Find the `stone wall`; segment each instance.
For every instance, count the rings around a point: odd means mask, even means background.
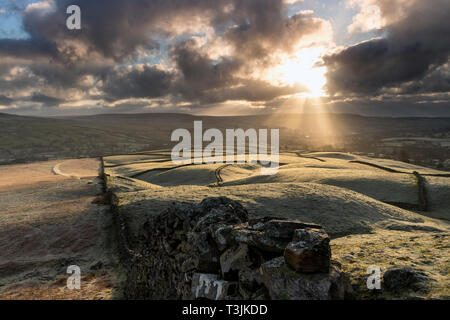
[[[285,220],[275,217],[249,219],[247,211],[241,204],[224,197],[204,199],[200,204],[184,203],[175,203],[158,215],[148,218],[141,230],[138,241],[139,247],[132,251],[126,246],[126,225],[118,219],[118,230],[122,245],[123,261],[127,275],[124,287],[124,297],[131,299],[209,299],[213,300],[226,299],[343,299],[351,296],[351,287],[348,280],[338,264],[331,261],[330,239],[319,225]]]

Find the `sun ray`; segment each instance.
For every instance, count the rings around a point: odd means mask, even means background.
[[[293,85],[302,85],[308,90],[303,95],[307,97],[314,98],[325,96],[324,87],[326,83],[326,79],[325,75],[326,71],[326,67],[320,65],[322,55],[324,51],[324,47],[312,47],[310,48],[306,48],[299,51],[293,56],[285,58],[280,65],[276,67],[272,75],[273,78],[284,84]]]

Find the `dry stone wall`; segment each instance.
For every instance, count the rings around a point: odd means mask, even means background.
[[[127,279],[124,286],[124,293],[127,298],[134,299],[209,299],[213,300],[232,299],[342,299],[350,297],[352,292],[348,279],[337,264],[332,262],[328,236],[319,225],[287,220],[276,217],[249,219],[247,211],[240,203],[224,197],[204,199],[201,203],[175,203],[158,215],[150,217],[143,226],[139,238],[139,250],[123,260],[127,273]],[[118,231],[123,233],[126,229],[123,225]]]

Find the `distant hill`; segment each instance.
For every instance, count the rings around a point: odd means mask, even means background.
[[[22,116],[0,113],[0,163],[22,162],[44,160],[56,158],[87,157],[125,153],[170,147],[170,133],[177,128],[192,129],[194,120],[203,120],[203,128],[217,128],[221,130],[228,128],[281,128],[281,140],[286,139],[286,143],[292,143],[287,137],[314,136],[329,134],[344,136],[357,134],[362,135],[376,134],[382,137],[390,137],[408,133],[450,131],[450,118],[388,118],[370,117],[348,114],[280,114],[245,116],[195,116],[187,114],[165,113],[121,114],[106,114],[86,116],[47,118]],[[326,126],[333,128],[332,133],[325,130]]]
[[[187,114],[165,113],[145,113],[141,114],[107,114],[79,117],[69,117],[64,119],[68,119],[90,123],[95,122],[96,124],[103,125],[113,124],[120,127],[131,125],[155,125],[162,128],[167,126],[172,128],[191,127],[194,120],[202,120],[204,124],[209,127],[244,128],[255,127],[292,128],[301,131],[305,131],[313,133],[322,129],[316,125],[325,120],[336,127],[336,131],[345,134],[356,132],[361,133],[384,132],[389,134],[393,132],[409,132],[443,130],[450,130],[450,118],[429,118],[409,117],[405,118],[379,117],[369,117],[352,114],[275,114],[244,116],[195,116]]]

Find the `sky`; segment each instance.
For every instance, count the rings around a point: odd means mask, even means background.
[[[0,0],[0,112],[46,116],[109,113],[174,112],[208,115],[237,115],[267,113],[309,112],[340,112],[379,116],[450,116],[450,18],[450,0],[201,0]],[[78,5],[81,10],[81,30],[69,30],[66,26],[68,5]]]

